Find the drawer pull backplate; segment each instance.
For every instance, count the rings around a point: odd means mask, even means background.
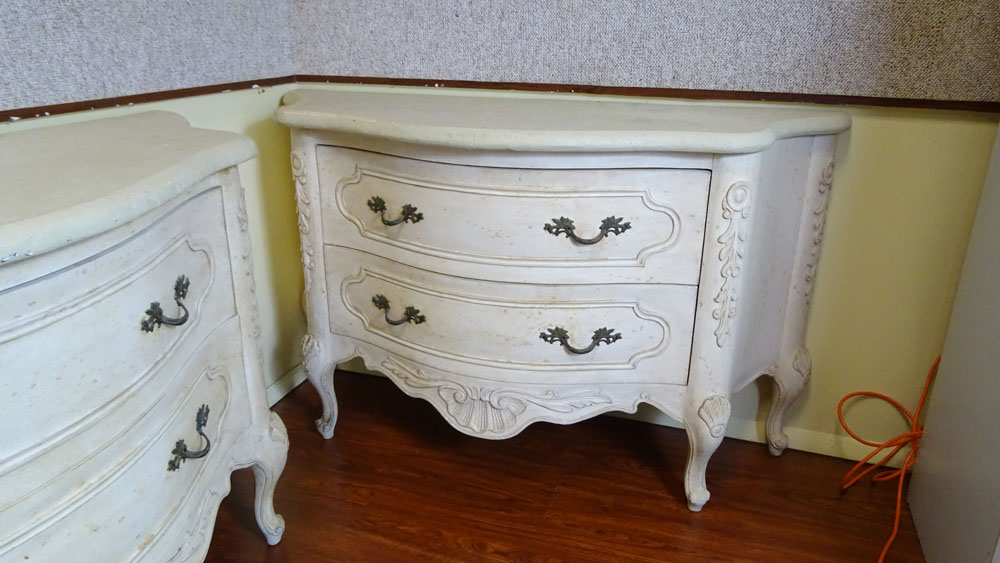
[[[408,305],[404,310],[404,317],[394,320],[389,318],[390,303],[384,295],[378,294],[372,297],[373,304],[380,310],[385,311],[385,321],[391,325],[400,325],[406,323],[420,324],[426,321],[425,315],[420,314],[420,310]]]
[[[589,245],[595,244],[610,234],[620,235],[631,228],[630,222],[624,222],[622,217],[609,216],[602,220],[599,234],[592,238],[588,239],[581,238],[575,234],[575,226],[573,220],[566,217],[553,218],[551,223],[544,224],[544,229],[548,232],[556,236],[563,234],[578,244]]]
[[[387,220],[385,216],[386,209],[386,203],[380,196],[374,196],[367,201],[368,206],[374,213],[379,213],[382,223],[387,226],[394,226],[406,222],[417,223],[423,219],[423,214],[417,211],[416,207],[409,204],[402,205],[401,216],[393,220]]]
[[[175,290],[174,297],[176,304],[180,307],[183,312],[183,316],[176,318],[172,318],[165,316],[159,302],[152,302],[146,312],[149,318],[142,320],[141,325],[142,332],[151,332],[157,327],[163,324],[174,326],[179,326],[184,324],[189,318],[189,312],[182,300],[186,297],[190,281],[185,275],[181,275],[176,279],[174,290]]]
[[[168,471],[176,471],[185,460],[201,458],[207,455],[211,447],[211,443],[208,437],[204,432],[204,428],[207,422],[209,411],[208,405],[203,404],[199,409],[196,416],[196,432],[203,438],[205,445],[203,449],[196,451],[191,451],[187,447],[183,438],[176,442],[175,447],[172,451],[173,456],[168,463]]]
[[[621,339],[623,335],[615,332],[613,328],[602,327],[594,331],[590,345],[585,348],[576,348],[569,344],[569,336],[567,330],[561,327],[546,328],[547,332],[543,332],[538,335],[544,341],[551,343],[559,342],[568,352],[575,354],[586,354],[592,351],[601,343],[611,344]]]

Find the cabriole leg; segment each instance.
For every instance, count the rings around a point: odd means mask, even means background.
[[[319,394],[322,402],[323,413],[322,417],[316,420],[317,427],[322,436],[327,439],[332,438],[338,415],[338,406],[333,381],[336,362],[331,359],[329,353],[321,349],[316,339],[307,334],[304,338],[302,351],[304,371],[307,377]]]
[[[809,351],[804,347],[798,349],[792,358],[785,358],[779,365],[772,379],[774,384],[775,392],[775,398],[766,425],[766,434],[770,453],[776,456],[781,455],[788,445],[788,437],[783,430],[783,422],[786,412],[806,387],[811,373],[811,357]]]
[[[689,452],[685,477],[685,488],[689,510],[699,512],[710,497],[706,484],[706,472],[708,461],[722,442],[731,412],[729,399],[721,395],[713,395],[701,401],[700,405],[689,400],[686,408],[690,411],[685,413],[685,426],[689,440]]]
[[[260,528],[264,534],[269,545],[274,545],[279,542],[285,529],[285,523],[283,517],[275,513],[273,502],[273,497],[276,484],[284,468],[287,459],[288,439],[286,429],[277,414],[271,413],[269,422],[268,437],[263,443],[260,449],[261,456],[251,466],[255,479],[255,517]]]

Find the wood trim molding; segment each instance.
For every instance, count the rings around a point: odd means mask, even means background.
[[[0,110],[0,122],[7,121],[15,121],[21,119],[68,113],[174,99],[261,87],[268,87],[295,82],[295,75],[288,76],[194,87],[137,94],[124,96],[83,101],[5,110]]]
[[[584,93],[588,94],[730,101],[758,101],[831,105],[845,105],[970,111],[1000,114],[1000,101],[973,101],[896,98],[839,95],[713,90],[536,83],[496,82],[410,78],[312,75],[289,75],[279,77],[178,89],[92,100],[5,110],[0,110],[0,122],[133,104],[144,103],[260,87],[266,87],[292,83],[364,84],[509,90],[546,92]]]
[[[687,89],[538,83],[494,82],[400,78],[308,75],[296,75],[296,83],[328,83],[418,86],[577,93],[605,95],[674,98],[699,100],[746,101],[760,101],[833,105],[848,105],[957,110],[993,113],[1000,113],[1000,102],[895,98],[818,94]]]

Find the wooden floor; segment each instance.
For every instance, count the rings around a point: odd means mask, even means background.
[[[510,440],[492,441],[467,437],[452,429],[426,402],[407,397],[384,378],[339,372],[336,381],[341,410],[335,437],[326,442],[312,424],[320,411],[319,399],[309,384],[302,385],[274,407],[288,427],[291,444],[288,463],[275,495],[277,509],[285,517],[287,529],[280,545],[268,547],[253,520],[253,478],[248,469],[234,473],[232,491],[222,504],[207,561],[267,562],[562,561],[764,561],[768,562],[875,561],[892,527],[895,486],[863,483],[841,496],[837,485],[851,462],[792,450],[775,459],[762,444],[726,439],[709,464],[708,485],[713,497],[700,514],[686,509],[682,478],[688,444],[683,431],[605,416],[570,426],[535,424]],[[909,511],[887,561],[923,561]]]

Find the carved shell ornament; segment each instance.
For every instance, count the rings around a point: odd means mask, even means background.
[[[711,436],[717,438],[724,435],[731,412],[731,406],[728,399],[720,395],[715,395],[706,399],[699,409],[698,413],[699,417],[705,424],[708,428]]]
[[[730,333],[730,320],[736,316],[738,298],[735,280],[740,274],[742,262],[746,251],[748,235],[746,221],[749,216],[751,201],[749,186],[746,182],[741,181],[731,185],[722,203],[722,218],[728,222],[724,233],[716,240],[722,245],[718,255],[722,265],[720,271],[723,283],[714,301],[720,305],[713,312],[713,318],[720,321],[715,332],[718,347],[724,346]]]
[[[458,425],[478,433],[503,431],[513,426],[518,416],[526,410],[528,404],[523,400],[508,392],[461,385],[456,383],[444,383],[438,389],[438,393],[445,402],[449,414]]]

